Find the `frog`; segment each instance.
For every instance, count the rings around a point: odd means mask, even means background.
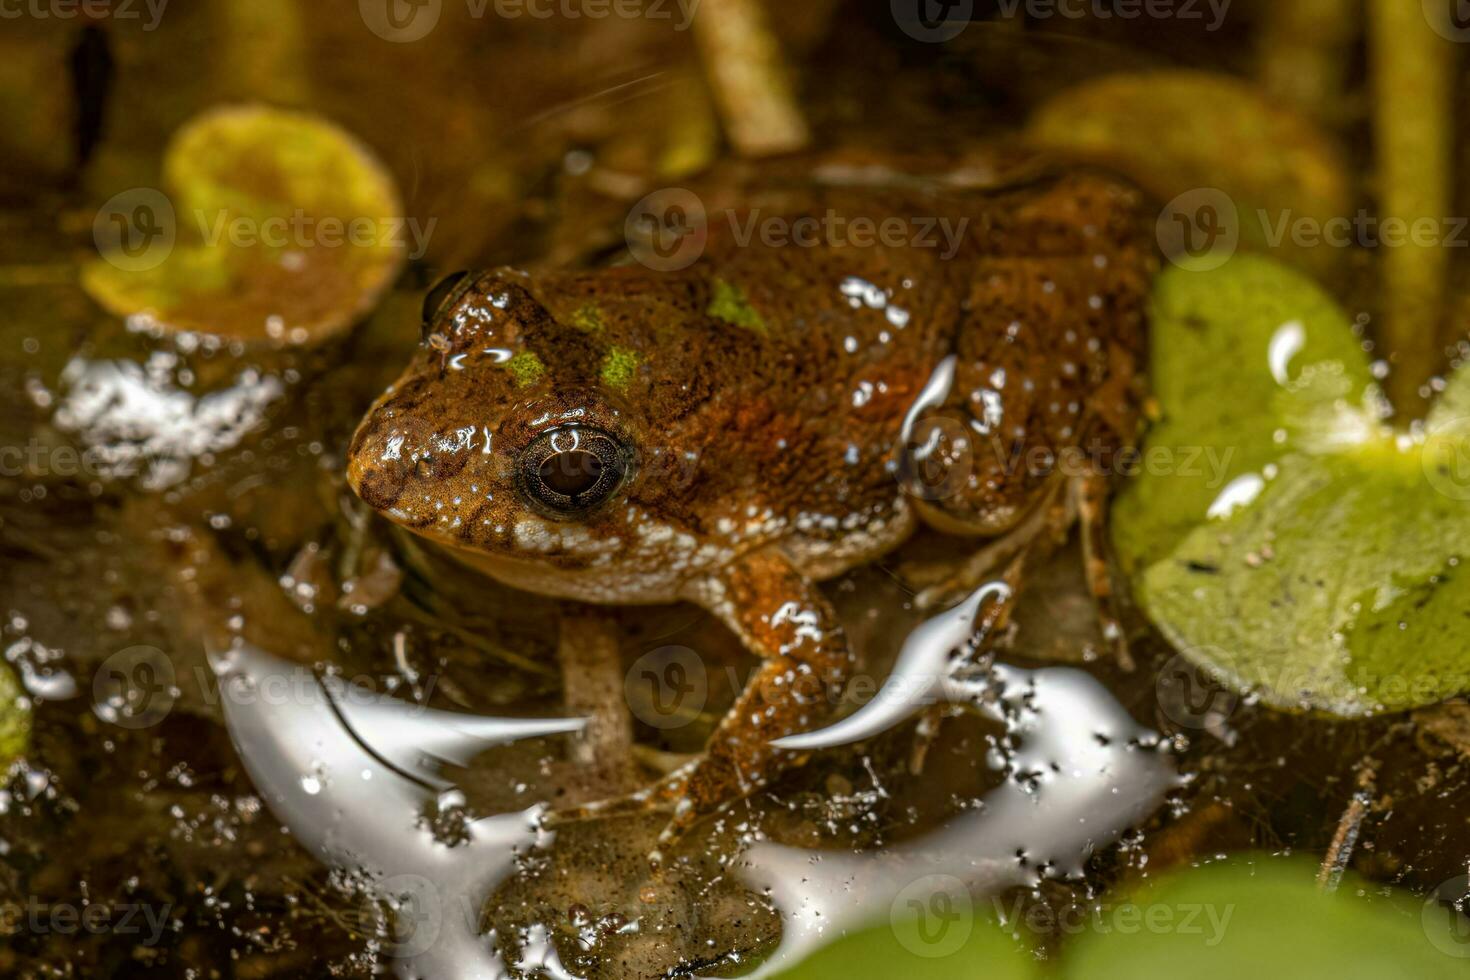
[[[1089,444],[1116,453],[1137,439],[1144,402],[1146,294],[1157,263],[1146,199],[1124,180],[1088,166],[1042,163],[977,177],[918,179],[893,166],[791,167],[777,177],[743,175],[691,193],[705,213],[692,262],[661,262],[671,249],[587,265],[500,268],[449,275],[425,295],[420,345],[402,375],[368,410],[349,445],[348,480],[359,497],[388,520],[440,546],[471,569],[523,590],[577,602],[618,605],[690,602],[710,611],[760,663],[696,759],[630,796],[578,807],[568,820],[657,808],[670,814],[652,857],[656,866],[697,822],[765,786],[806,756],[771,743],[814,727],[830,713],[856,666],[850,642],[820,584],[895,551],[922,527],[983,542],[955,576],[971,582],[999,567],[1019,586],[1027,556],[1080,522],[1088,578],[1110,637],[1124,650],[1106,558],[1107,453],[1084,453],[1081,467],[1055,463]],[[958,233],[947,250],[916,216],[945,219]],[[850,222],[860,217],[896,233],[859,236]],[[1004,623],[1008,602],[986,612],[986,629]],[[783,238],[767,228],[807,231]]]

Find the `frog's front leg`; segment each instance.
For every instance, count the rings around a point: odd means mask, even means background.
[[[849,677],[854,660],[848,641],[827,599],[776,548],[768,548],[742,557],[715,577],[691,583],[684,597],[715,612],[763,662],[712,735],[703,754],[649,787],[624,797],[558,810],[548,818],[548,825],[672,810],[672,814],[650,859],[655,866],[662,864],[663,854],[704,817],[763,787],[800,757],[800,753],[775,749],[769,742],[819,725]]]
[[[767,548],[741,558],[716,578],[694,584],[687,597],[717,614],[763,662],[711,737],[703,757],[671,777],[671,787],[681,793],[672,818],[660,837],[659,848],[671,846],[700,819],[762,787],[798,759],[800,754],[776,749],[769,744],[776,739],[804,731],[821,722],[849,678],[854,662],[853,652],[830,604],[811,581],[804,577],[778,549]]]

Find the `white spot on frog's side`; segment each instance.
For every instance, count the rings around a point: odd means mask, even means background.
[[[398,461],[401,457],[401,453],[405,438],[403,435],[396,435],[389,438],[384,451],[381,456],[381,461]]]
[[[1236,478],[1226,485],[1207,510],[1207,517],[1211,519],[1227,517],[1237,509],[1251,503],[1265,487],[1265,480],[1259,474],[1247,474]]]
[[[1290,362],[1303,347],[1306,339],[1304,325],[1299,321],[1290,321],[1277,329],[1268,345],[1268,364],[1273,377],[1279,385],[1286,385],[1289,380],[1288,369]]]
[[[873,309],[883,309],[887,303],[887,295],[885,291],[877,286],[863,279],[856,277],[847,277],[840,284],[839,291],[845,296]]]
[[[971,419],[971,426],[979,433],[987,435],[1003,422],[1003,405],[1001,396],[998,392],[988,389],[981,389],[974,394],[981,404],[981,416]]]
[[[1004,368],[997,368],[992,373],[989,380],[992,387],[998,390],[1002,390],[1006,382],[1006,372]]]
[[[853,391],[851,398],[853,406],[859,408],[868,404],[871,400],[874,390],[874,386],[872,382],[864,380],[859,383],[857,389]]]
[[[523,520],[516,523],[514,527],[514,542],[516,547],[525,551],[548,552],[554,547],[552,538],[546,527],[537,521]]]
[[[884,311],[885,318],[890,325],[901,330],[907,327],[911,317],[908,310],[890,304],[889,292],[859,277],[846,277],[839,286],[839,291],[848,298],[850,306],[856,309],[865,306],[871,309]],[[885,333],[883,342],[887,343],[889,339]],[[855,346],[849,349],[849,354],[855,350]]]
[[[856,337],[850,336],[846,336],[843,342],[844,349],[848,354],[856,353],[859,348],[859,343]]]

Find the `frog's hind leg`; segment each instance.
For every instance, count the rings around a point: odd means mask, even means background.
[[[743,557],[718,579],[699,585],[689,597],[718,615],[763,662],[711,736],[704,754],[648,788],[621,798],[559,811],[548,819],[548,825],[668,810],[673,814],[650,858],[655,867],[699,820],[756,791],[802,758],[801,754],[772,747],[771,741],[810,729],[834,706],[851,672],[854,655],[827,599],[779,551],[767,549]]]

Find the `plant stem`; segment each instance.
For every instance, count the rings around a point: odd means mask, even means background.
[[[1389,393],[1399,411],[1416,417],[1426,405],[1418,390],[1441,367],[1441,331],[1449,253],[1440,243],[1443,223],[1450,210],[1452,44],[1431,29],[1420,3],[1405,3],[1400,0],[1368,0],[1368,33],[1373,87],[1375,147],[1381,218],[1408,228],[1400,243],[1381,249],[1381,339],[1396,368],[1389,378]],[[1412,232],[1418,222],[1431,223],[1436,232],[1427,240]]]
[[[693,21],[694,32],[732,144],[744,156],[765,156],[795,151],[805,146],[811,137],[805,120],[796,103],[778,41],[769,28],[758,0],[703,0]]]

